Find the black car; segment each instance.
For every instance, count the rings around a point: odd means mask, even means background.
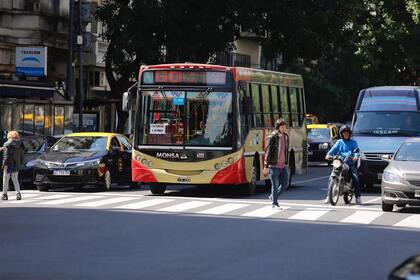
[[[105,190],[110,190],[113,183],[126,184],[131,184],[131,156],[132,148],[129,139],[120,134],[110,133],[73,133],[65,136],[61,139],[47,152],[37,159],[35,167],[35,183],[39,191],[47,191],[51,188],[56,188],[72,186],[72,187],[81,188],[86,185],[94,185],[99,186]]]
[[[23,186],[32,187],[33,186],[34,178],[34,166],[36,162],[36,159],[52,146],[57,140],[57,138],[50,136],[22,136],[22,142],[24,146],[24,159],[23,164],[19,172],[19,181],[22,188]],[[1,161],[4,153],[0,153],[0,159]],[[2,172],[0,172],[0,180],[2,180]],[[12,188],[13,184],[12,182],[8,185]]]

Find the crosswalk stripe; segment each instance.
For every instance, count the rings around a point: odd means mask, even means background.
[[[319,209],[313,208],[308,208],[304,210],[303,210],[296,214],[288,218],[288,219],[297,220],[307,220],[314,221],[318,219],[322,216],[329,212],[330,210]]]
[[[22,193],[22,198],[33,198],[39,196],[41,196],[41,194],[37,193],[39,194],[31,193]]]
[[[117,206],[113,208],[128,209],[134,210],[138,209],[141,209],[154,206],[165,203],[171,202],[174,200],[172,199],[152,199],[144,201],[129,204]]]
[[[342,220],[339,222],[348,223],[365,224],[369,224],[374,220],[383,214],[382,212],[362,211],[356,211],[356,212]]]
[[[76,197],[66,198],[55,200],[44,202],[37,203],[37,204],[48,205],[57,205],[66,203],[77,202],[81,201],[94,199],[101,198],[101,196],[95,196],[91,195],[93,196],[86,196]]]
[[[218,215],[223,214],[246,207],[247,206],[249,206],[249,204],[242,204],[228,203],[223,205],[211,208],[198,212],[200,214],[207,214]]]
[[[189,201],[191,202],[186,202],[179,204],[163,208],[159,209],[157,209],[157,211],[172,212],[180,212],[193,209],[194,208],[196,208],[210,204],[211,204],[211,202],[195,201]]]
[[[124,202],[137,199],[136,197],[116,197],[118,198],[113,198],[96,201],[91,202],[87,202],[75,205],[75,206],[82,207],[96,207],[111,204],[122,202]]]
[[[266,206],[243,214],[240,216],[249,217],[258,217],[265,218],[280,212],[285,210],[289,208],[289,207],[274,208],[271,207],[273,206]]]
[[[400,227],[405,227],[420,228],[420,219],[419,215],[410,215],[410,216],[393,225],[393,226]]]
[[[46,195],[48,196],[34,197],[28,200],[24,198],[26,198],[26,196],[22,196],[22,200],[18,201],[11,201],[9,202],[22,204],[29,203],[36,201],[39,202],[39,201],[48,200],[60,199],[70,197],[72,197],[72,195]]]

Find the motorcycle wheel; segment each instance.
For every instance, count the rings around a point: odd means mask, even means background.
[[[339,199],[340,192],[339,191],[339,185],[337,181],[338,180],[332,179],[329,188],[329,200],[331,204],[331,205],[335,206],[337,203]]]
[[[353,198],[353,193],[345,193],[344,192],[343,197],[345,204],[350,204]]]

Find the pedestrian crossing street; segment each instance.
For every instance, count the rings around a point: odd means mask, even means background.
[[[103,209],[117,211],[152,211],[158,213],[177,213],[199,215],[244,218],[253,218],[279,220],[317,222],[336,223],[348,225],[360,225],[383,226],[398,229],[409,229],[420,230],[420,212],[417,210],[413,212],[408,211],[402,212],[384,213],[381,209],[353,205],[349,206],[336,206],[309,204],[294,204],[280,201],[281,208],[273,209],[268,201],[254,200],[240,200],[217,198],[175,197],[140,195],[136,194],[114,193],[70,193],[66,192],[56,193],[51,192],[45,193],[31,190],[23,191],[23,200],[16,201],[11,191],[8,201],[0,201],[0,207],[49,207],[95,209]]]

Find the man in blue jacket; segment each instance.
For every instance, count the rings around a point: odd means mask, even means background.
[[[350,157],[346,162],[349,166],[352,178],[353,185],[355,190],[356,204],[362,204],[361,199],[361,193],[359,184],[359,180],[357,170],[357,162],[359,157],[359,153],[354,153],[355,150],[358,149],[358,145],[356,141],[351,139],[352,132],[349,126],[346,125],[341,127],[339,133],[341,137],[335,144],[327,154],[326,159],[328,159],[336,155],[339,155],[343,157]],[[328,194],[324,203],[329,203]]]

